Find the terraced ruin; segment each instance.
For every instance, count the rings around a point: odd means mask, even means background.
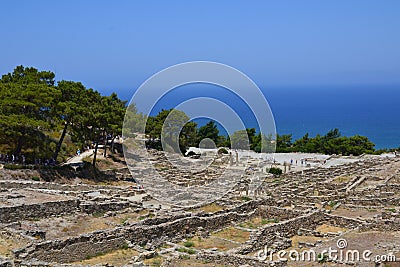
[[[400,258],[400,157],[363,157],[350,159],[347,164],[315,165],[289,170],[279,177],[265,172],[265,164],[245,171],[248,175],[256,173],[263,183],[257,190],[249,190],[246,174],[240,183],[219,199],[211,203],[189,208],[174,207],[155,200],[133,182],[121,182],[114,185],[94,183],[69,184],[59,182],[33,181],[32,176],[41,175],[31,171],[20,171],[0,170],[0,266],[197,266],[344,266],[400,266],[392,260]],[[324,256],[324,249],[330,247],[337,248],[338,240],[345,240],[348,244],[342,251],[355,250],[362,251],[369,250],[375,255],[386,256],[382,262],[362,260],[358,261],[332,260]],[[194,180],[180,174],[167,165],[164,157],[157,156],[157,166],[176,182],[193,184],[204,175],[211,179],[213,174],[218,175],[218,167],[230,162],[222,157],[213,172],[197,172]],[[289,257],[283,258],[270,251],[291,252],[315,251],[317,258],[309,261]],[[131,176],[126,168],[114,170],[120,181]],[[339,162],[341,157],[335,157],[328,160]]]

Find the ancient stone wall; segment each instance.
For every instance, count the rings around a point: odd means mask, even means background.
[[[256,210],[246,213],[228,212],[211,216],[196,216],[186,217],[175,220],[153,225],[145,225],[142,223],[125,227],[116,228],[111,230],[103,231],[99,231],[77,237],[73,237],[65,240],[56,240],[33,244],[25,248],[15,251],[15,257],[23,259],[35,259],[50,262],[70,262],[84,259],[89,255],[94,255],[98,253],[116,249],[122,246],[127,242],[131,242],[137,245],[145,245],[151,243],[158,245],[164,241],[179,240],[184,238],[188,235],[193,235],[200,229],[207,229],[207,231],[213,231],[224,227],[234,222],[239,222],[247,220],[256,214]],[[256,204],[248,203],[245,207],[249,208]],[[152,220],[153,224],[158,221]]]
[[[259,260],[252,257],[249,257],[241,255],[226,253],[213,253],[201,252],[203,253],[199,253],[196,257],[197,259],[209,262],[221,264],[230,264],[234,266],[260,266],[258,267],[271,266],[280,267],[287,266],[287,263],[283,261],[263,262]]]
[[[283,208],[268,206],[261,206],[258,211],[258,215],[264,218],[269,219],[275,219],[279,221],[283,221],[291,219],[301,215],[304,212],[296,210],[291,210]]]
[[[30,204],[10,206],[0,207],[0,223],[7,223],[30,219],[36,219],[45,218],[54,215],[60,216],[60,215],[73,213],[77,211],[83,212],[88,214],[103,213],[110,211],[116,211],[128,208],[141,208],[141,205],[126,201],[104,201],[100,202],[90,201],[86,201],[82,202],[77,199],[71,199],[67,200],[62,200],[38,203],[36,204]]]
[[[375,196],[371,196],[368,198],[355,198],[357,197],[349,198],[345,199],[344,202],[346,204],[350,204],[358,206],[388,206],[386,205],[395,206],[400,206],[400,198],[394,197],[390,197],[386,198]]]
[[[0,222],[3,223],[15,222],[15,221],[33,218],[45,218],[54,215],[67,214],[75,211],[79,204],[79,201],[75,199],[70,200],[56,201],[25,205],[10,206],[0,207]]]
[[[360,227],[361,231],[371,231],[369,230],[378,231],[384,231],[382,232],[388,231],[386,232],[395,231],[400,231],[400,221],[396,220],[388,219],[384,219],[386,220],[377,221],[369,220],[367,224],[365,224]]]
[[[93,256],[100,252],[108,252],[122,247],[126,242],[122,235],[118,236],[119,231],[120,229],[104,231],[99,231],[89,234],[82,235],[78,237],[71,238],[64,240],[56,240],[48,241],[31,245],[23,249],[18,250],[14,252],[15,256],[24,260],[29,259],[29,260],[34,259],[47,262],[57,262],[62,263],[85,259],[88,256]]]
[[[83,184],[79,185],[74,185],[60,184],[49,182],[22,181],[16,181],[0,180],[0,188],[5,189],[38,189],[55,190],[63,192],[70,191],[77,191],[81,193],[85,191],[103,190],[118,189],[122,189],[119,187],[106,186],[92,185],[87,185]]]
[[[237,248],[237,253],[244,254],[250,253],[256,251],[254,250],[262,249],[265,245],[270,246],[272,245],[276,238],[277,232],[283,237],[290,237],[296,234],[299,228],[313,229],[323,221],[325,220],[324,213],[318,210],[308,214],[291,219],[286,221],[273,224],[267,225],[263,227],[259,230],[251,235],[250,240],[247,244],[238,249]]]
[[[102,202],[98,203],[99,202],[88,201],[84,202],[79,205],[79,209],[80,211],[88,214],[103,213],[104,213],[108,211],[116,211],[125,209],[131,207],[138,208],[141,206],[135,204],[131,202],[125,201]]]
[[[345,228],[354,228],[363,226],[366,222],[361,220],[357,220],[357,219],[340,216],[329,214],[324,213],[326,221],[326,222],[332,225],[334,225]]]

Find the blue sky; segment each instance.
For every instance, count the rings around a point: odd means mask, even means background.
[[[33,66],[45,70],[55,71],[57,80],[63,79],[81,81],[87,86],[105,93],[116,91],[122,95],[127,96],[151,75],[171,65],[187,61],[200,60],[216,61],[230,65],[244,72],[260,86],[282,87],[367,84],[400,85],[400,1],[395,0],[377,1],[362,0],[342,1],[306,1],[299,1],[131,1],[2,1],[0,12],[1,37],[0,48],[0,73],[7,73],[17,65]]]

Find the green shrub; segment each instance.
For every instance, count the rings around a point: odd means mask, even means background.
[[[8,164],[4,165],[5,170],[6,169],[13,170],[26,169],[27,167],[28,166],[13,164]]]
[[[192,255],[196,253],[197,252],[193,249],[181,248],[179,248],[175,250],[178,250],[176,251],[183,253],[188,253],[186,254]]]
[[[96,218],[99,218],[104,216],[104,212],[101,212],[97,211],[93,213],[92,216]]]
[[[187,249],[187,251],[186,252],[191,255],[195,254],[197,252],[193,249]]]
[[[33,176],[32,179],[34,181],[40,181],[40,177],[36,176]]]
[[[189,260],[190,258],[190,256],[188,255],[183,255],[181,258],[185,260]]]
[[[129,247],[128,243],[125,242],[121,247],[121,249],[127,250]]]
[[[184,244],[185,247],[193,247],[194,245],[194,243],[190,241],[186,241]]]
[[[161,259],[155,259],[152,261],[152,265],[156,267],[158,267],[162,265],[162,263]]]
[[[332,207],[332,208],[338,203],[335,201],[330,201],[328,204],[328,206]]]
[[[121,219],[120,223],[123,225],[129,221],[129,217],[124,217],[126,218]]]
[[[228,150],[225,148],[221,148],[218,150],[218,154],[229,154]]]
[[[271,167],[268,172],[270,173],[278,176],[282,174],[284,172],[279,168],[275,167]]]
[[[328,260],[328,255],[324,254],[318,254],[318,257],[317,258],[319,263],[322,264],[327,262]]]
[[[247,201],[245,202],[250,201],[252,200],[250,197],[246,196],[242,196],[241,199],[243,201]]]

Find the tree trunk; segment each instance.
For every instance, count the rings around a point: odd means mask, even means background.
[[[107,138],[107,134],[105,131],[103,135],[104,137],[104,141],[105,139],[104,144],[104,153],[103,155],[106,159],[107,155],[106,153],[107,151],[107,145],[108,141]]]
[[[62,144],[66,134],[68,126],[68,122],[65,122],[65,123],[62,134],[60,138],[58,143],[57,144],[55,152],[53,156],[54,162],[57,162],[57,158],[59,153],[61,149]]]
[[[97,155],[98,145],[99,141],[97,140],[96,142],[95,149],[93,157],[93,161],[92,164],[94,168],[96,165],[96,161]]]
[[[115,154],[114,140],[115,138],[116,137],[112,136],[111,149],[112,153]]]
[[[24,135],[23,135],[19,137],[18,140],[16,149],[14,153],[15,156],[19,156],[21,153],[24,140]]]

